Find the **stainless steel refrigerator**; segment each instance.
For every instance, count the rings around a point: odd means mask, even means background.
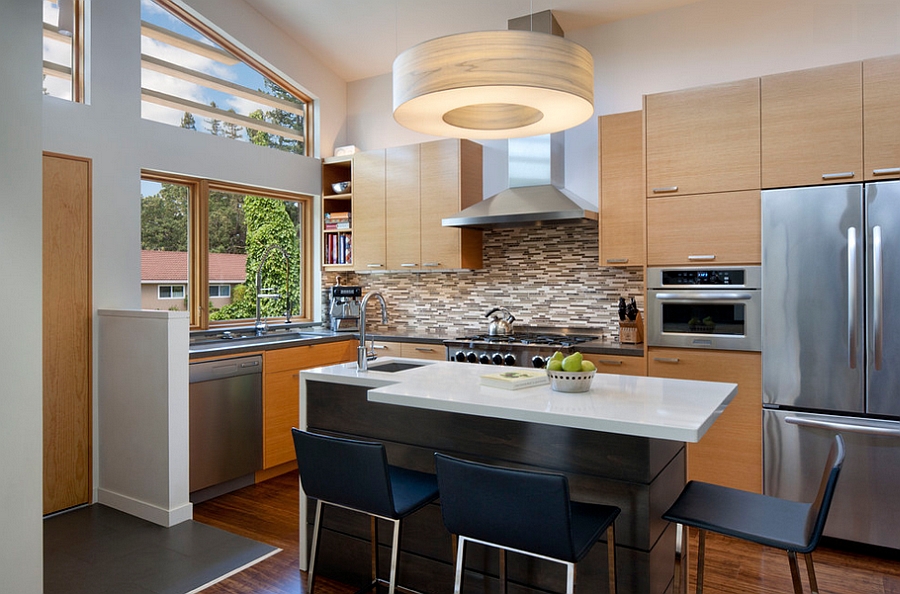
[[[769,495],[807,501],[814,499],[833,434],[838,431],[845,437],[847,454],[825,531],[827,536],[900,549],[900,181],[771,190],[762,192],[762,251],[764,491]]]

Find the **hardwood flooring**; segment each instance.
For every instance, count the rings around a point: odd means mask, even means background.
[[[305,592],[306,574],[299,571],[298,556],[298,479],[295,471],[194,506],[194,519],[283,549],[283,551],[205,590],[203,594],[299,594]],[[707,540],[707,549],[704,591],[711,594],[789,594],[792,589],[787,557],[783,552],[711,534]],[[845,543],[828,542],[818,548],[814,555],[820,594],[900,594],[900,551],[865,549]],[[356,588],[317,577],[316,594],[353,594]],[[693,540],[692,561],[696,562],[696,539]],[[805,568],[801,562],[801,571],[807,593]],[[692,570],[691,593],[695,586]]]

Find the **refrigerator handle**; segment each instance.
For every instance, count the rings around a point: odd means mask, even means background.
[[[850,369],[856,369],[858,355],[857,351],[858,321],[857,315],[858,307],[857,303],[858,295],[857,258],[857,229],[854,227],[849,227],[847,236],[848,248],[847,252],[848,288],[848,333],[849,355],[849,365]]]
[[[821,420],[796,416],[788,416],[784,418],[786,423],[804,427],[819,428],[856,433],[867,435],[900,437],[900,427],[896,428],[888,426],[873,424],[830,421]]]
[[[880,371],[882,367],[883,355],[883,264],[882,237],[882,226],[874,226],[873,231],[873,310],[873,324],[875,361],[874,365],[876,370]]]

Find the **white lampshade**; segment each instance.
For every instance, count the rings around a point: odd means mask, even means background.
[[[395,59],[393,66],[393,107],[395,121],[410,129],[435,136],[477,139],[526,137],[556,132],[581,124],[593,115],[593,58],[585,48],[559,36],[529,31],[506,30],[466,33],[429,40],[406,50]]]

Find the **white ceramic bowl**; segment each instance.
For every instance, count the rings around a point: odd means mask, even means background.
[[[592,380],[596,372],[594,370],[585,372],[583,371],[574,372],[560,371],[552,371],[548,370],[547,374],[550,380],[551,389],[555,391],[575,393],[589,391],[591,386]]]

